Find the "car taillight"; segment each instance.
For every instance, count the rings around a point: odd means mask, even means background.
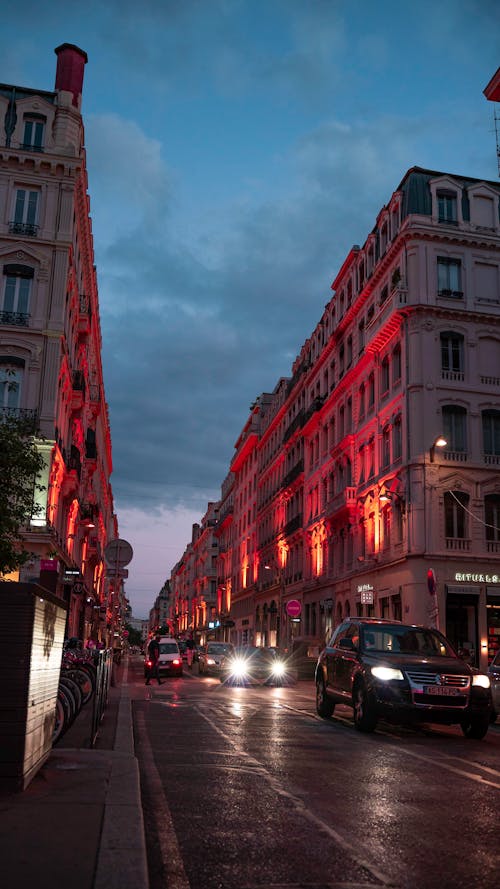
[[[147,667],[151,667],[152,665],[152,661],[147,659],[145,663]]]

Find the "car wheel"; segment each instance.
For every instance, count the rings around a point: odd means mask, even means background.
[[[489,716],[472,716],[466,719],[461,722],[461,728],[464,735],[467,738],[479,740],[483,739],[487,733],[489,726],[490,720]]]
[[[355,686],[353,692],[353,703],[354,723],[356,730],[367,733],[374,731],[377,723],[377,717],[374,705],[369,692],[363,682],[358,682]]]
[[[324,718],[330,718],[334,712],[335,704],[328,699],[323,678],[318,678],[316,682],[316,708],[318,715]]]

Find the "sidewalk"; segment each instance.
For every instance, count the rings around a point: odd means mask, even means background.
[[[4,885],[48,889],[63,885],[76,889],[148,889],[149,885],[138,764],[134,751],[131,706],[127,683],[128,666],[126,662],[117,672],[94,749],[90,749],[91,701],[84,707],[72,726],[53,749],[49,758],[25,791],[20,793],[0,793],[0,856]]]

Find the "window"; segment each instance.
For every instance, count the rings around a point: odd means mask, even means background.
[[[392,356],[392,381],[393,385],[401,380],[401,348],[398,344],[393,351]]]
[[[33,268],[17,265],[5,265],[4,272],[3,291],[0,304],[0,321],[11,324],[27,325],[29,317],[29,308],[31,285],[31,281],[33,277]]]
[[[358,398],[359,409],[358,410],[358,416],[360,420],[365,417],[365,386],[366,385],[362,384],[359,389]]]
[[[339,378],[343,377],[344,372],[345,360],[345,349],[343,343],[339,348]]]
[[[23,372],[23,364],[15,359],[3,358],[0,361],[0,410],[18,410],[21,402],[21,388]]]
[[[382,468],[384,469],[389,467],[391,462],[390,445],[390,429],[388,425],[383,429],[382,436],[382,443],[381,460]]]
[[[364,349],[364,335],[365,329],[364,320],[361,320],[358,326],[358,354],[362,353]]]
[[[351,367],[353,354],[352,343],[352,336],[347,337],[347,354],[346,356],[347,368]]]
[[[37,221],[38,197],[38,192],[25,189],[17,189],[14,216],[14,220],[10,224],[10,229],[11,233],[36,236],[38,228]]]
[[[491,455],[500,456],[500,410],[489,409],[482,412],[483,451],[485,455]]]
[[[402,426],[401,415],[395,418],[392,430],[392,444],[393,462],[394,462],[402,458]]]
[[[486,540],[500,542],[500,496],[496,494],[485,495],[484,502],[486,533]]]
[[[438,207],[438,220],[440,223],[457,224],[457,198],[455,193],[439,192],[437,193]]]
[[[374,406],[375,398],[375,382],[374,375],[375,374],[371,373],[368,380],[368,408],[372,408]]]
[[[441,363],[442,373],[444,377],[454,379],[458,374],[460,379],[463,379],[464,363],[464,348],[463,350],[464,338],[462,335],[452,332],[443,332],[440,334],[441,352]]]
[[[448,443],[446,451],[457,452],[465,452],[467,448],[466,435],[466,429],[467,413],[465,408],[454,405],[448,405],[442,407],[443,429],[443,433],[445,438]]]
[[[388,285],[385,285],[382,290],[380,295],[379,304],[382,305],[384,304],[388,297],[389,293]]]
[[[25,150],[43,152],[43,140],[45,125],[45,119],[37,115],[26,116],[24,120],[24,133],[22,147]]]
[[[381,394],[387,394],[389,390],[389,359],[386,355],[382,361],[381,368]]]
[[[449,491],[444,494],[445,524],[445,535],[449,538],[460,538],[462,539],[467,537],[467,512],[469,499],[468,495],[461,491]]]
[[[438,267],[438,292],[440,296],[460,298],[464,295],[461,288],[461,261],[458,259],[453,259],[439,256],[437,261]]]

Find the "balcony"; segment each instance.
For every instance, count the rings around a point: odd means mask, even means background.
[[[356,508],[356,487],[347,486],[327,502],[325,511],[327,515],[331,516],[342,512],[346,510],[350,511]]]
[[[469,552],[471,548],[471,540],[467,538],[445,538],[445,542],[446,550],[451,551]]]
[[[31,237],[36,237],[38,233],[39,226],[32,223],[28,223],[12,221],[9,224],[9,232],[13,234]]]
[[[302,457],[289,472],[284,477],[281,485],[282,489],[286,489],[303,473],[304,469],[304,461]]]
[[[451,462],[459,462],[463,463],[468,461],[468,453],[464,451],[454,451],[446,449],[442,449],[442,457],[444,461]]]
[[[291,438],[295,431],[299,430],[304,425],[305,419],[305,413],[304,409],[301,409],[289,425],[286,430],[283,436],[283,442],[285,442]]]
[[[78,335],[84,338],[90,334],[91,326],[91,309],[90,298],[84,294],[80,294],[79,301],[78,330]]]
[[[283,532],[286,537],[290,536],[296,531],[301,529],[303,524],[303,515],[304,514],[300,513],[292,519],[288,521],[284,527]]]
[[[32,435],[36,433],[38,425],[38,413],[36,409],[25,409],[9,407],[0,407],[0,422],[7,419],[13,419],[26,424],[28,430]]]
[[[8,311],[0,311],[0,323],[13,326],[28,327],[30,315],[28,313],[24,313]]]

